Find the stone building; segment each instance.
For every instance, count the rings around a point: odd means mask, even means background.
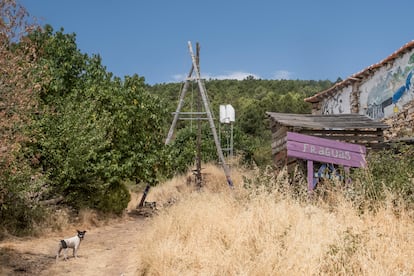
[[[312,104],[312,114],[343,114],[356,113],[362,115],[366,115],[374,120],[384,122],[390,126],[384,135],[390,139],[414,136],[414,78],[414,40],[406,44],[386,58],[378,63],[374,64],[338,83],[326,90],[305,99],[305,101]]]

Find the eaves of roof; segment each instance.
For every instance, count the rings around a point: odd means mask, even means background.
[[[329,114],[325,115],[307,114],[296,114],[284,113],[266,112],[267,116],[272,120],[283,126],[294,127],[298,127],[312,129],[323,129],[327,128],[344,129],[344,130],[351,129],[385,129],[390,127],[386,124],[381,122],[377,122],[365,115],[357,114]]]
[[[333,95],[340,90],[345,87],[351,85],[356,82],[360,82],[363,79],[385,65],[392,62],[404,53],[414,48],[414,40],[407,43],[399,49],[383,60],[366,68],[361,71],[354,74],[342,81],[335,84],[335,85],[328,89],[318,93],[310,97],[304,99],[305,102],[315,103],[320,101],[325,98]]]

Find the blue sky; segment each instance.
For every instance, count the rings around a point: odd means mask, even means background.
[[[38,18],[42,24],[51,24],[56,31],[63,27],[66,33],[76,33],[78,47],[83,53],[99,54],[107,70],[120,77],[136,73],[150,84],[182,81],[192,65],[186,41],[199,42],[201,47],[200,56],[201,75],[206,78],[233,78],[242,79],[249,75],[264,79],[290,79],[335,80],[339,77],[344,79],[372,64],[380,61],[414,38],[414,1],[410,0],[349,0],[345,1],[327,0],[257,0],[253,1],[237,0],[206,0],[202,1],[174,0],[17,0],[27,9],[31,16]]]

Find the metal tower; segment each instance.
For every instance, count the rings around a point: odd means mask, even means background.
[[[223,153],[210,108],[207,96],[205,87],[200,75],[199,62],[199,47],[197,42],[197,57],[194,55],[191,42],[188,40],[188,46],[190,54],[192,61],[192,65],[180,95],[179,102],[170,128],[165,143],[166,145],[169,144],[172,138],[176,124],[181,114],[202,115],[206,115],[208,121],[211,129],[216,147],[217,153],[222,166],[229,186],[233,188],[233,183],[231,179],[229,167],[227,165]],[[191,79],[195,79],[198,85],[198,89],[204,108],[205,112],[180,112],[184,102],[184,98],[189,87]],[[199,166],[199,162],[198,160],[197,170],[202,169]],[[196,172],[201,176],[200,171]],[[197,118],[197,120],[201,120],[203,118]],[[196,75],[192,78],[193,73]]]

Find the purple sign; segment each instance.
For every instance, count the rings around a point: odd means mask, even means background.
[[[365,146],[326,139],[291,132],[287,132],[287,156],[294,157],[307,160],[308,191],[310,192],[314,187],[313,170],[313,161],[315,161],[332,164],[343,165],[347,171],[351,167],[366,167],[366,160],[365,158],[366,150]]]
[[[364,167],[366,164],[365,156],[366,152],[365,146],[326,139],[291,132],[287,132],[287,155],[293,157],[302,159],[335,164],[352,167]]]

